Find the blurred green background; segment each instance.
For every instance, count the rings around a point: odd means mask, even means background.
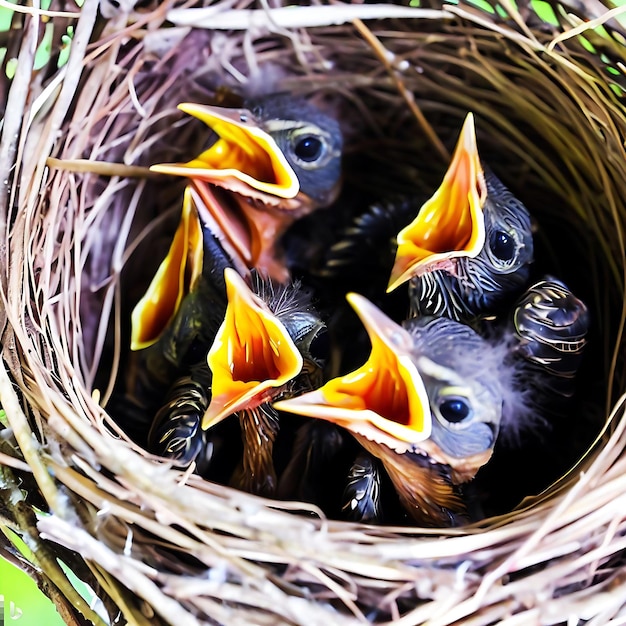
[[[0,606],[4,605],[4,625],[16,624],[16,626],[63,626],[64,622],[57,612],[54,606],[38,589],[35,583],[25,574],[7,562],[0,558]],[[0,617],[0,625],[3,621]]]
[[[53,604],[38,588],[35,582],[26,574],[8,562],[0,558],[0,626],[16,623],[20,626],[63,626],[64,622]],[[104,608],[89,586],[76,577],[63,562],[58,562],[72,585],[91,607],[108,623]],[[4,534],[29,562],[34,563],[34,555],[19,535],[5,527],[0,527],[0,533]],[[45,513],[39,513],[40,517],[46,517]]]

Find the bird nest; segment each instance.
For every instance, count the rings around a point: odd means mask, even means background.
[[[3,530],[0,555],[30,572],[69,624],[92,623],[179,624],[353,624],[367,621],[409,624],[576,623],[605,624],[625,614],[626,480],[623,349],[626,192],[625,48],[617,11],[598,2],[467,2],[422,5],[338,4],[280,8],[277,3],[226,0],[206,3],[85,1],[81,6],[54,0],[47,11],[21,8],[6,35],[3,92],[6,107],[0,147],[0,261],[4,327],[0,373],[0,510]],[[127,361],[130,312],[162,259],[175,226],[182,188],[147,170],[155,162],[184,160],[207,138],[175,109],[180,101],[211,101],[225,88],[241,95],[283,90],[319,101],[340,117],[346,134],[346,183],[364,198],[411,190],[415,180],[434,191],[466,113],[475,113],[481,156],[528,207],[537,225],[537,265],[564,279],[589,306],[592,322],[588,351],[578,381],[579,399],[551,433],[494,458],[483,479],[496,496],[490,518],[456,529],[369,526],[330,520],[312,504],[270,501],[210,482],[147,454],[134,418],[112,420],[110,409]],[[101,602],[85,602],[68,579],[67,568],[89,585]],[[16,550],[14,530],[30,548],[27,556]],[[44,62],[37,51],[45,44],[50,50]]]

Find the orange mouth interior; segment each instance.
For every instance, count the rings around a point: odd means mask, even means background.
[[[485,230],[482,209],[486,195],[484,175],[477,150],[473,117],[468,113],[450,165],[439,189],[422,207],[414,220],[397,235],[398,249],[388,288],[391,291],[413,276],[418,275],[436,262],[460,256],[477,256],[485,243]]]
[[[300,373],[304,361],[283,324],[271,312],[263,301],[251,291],[241,277],[233,270],[227,269],[225,273],[228,299],[228,305],[224,321],[208,354],[207,360],[213,375],[212,388],[212,399],[203,420],[203,428],[208,428],[233,413],[246,408],[252,408],[268,400],[272,390],[285,384]]]
[[[226,250],[233,259],[238,257],[245,268],[255,268],[264,274],[282,283],[289,278],[289,273],[275,248],[280,237],[293,221],[293,216],[290,212],[274,211],[269,208],[258,210],[248,203],[245,198],[236,194],[231,194],[201,181],[196,181],[193,186],[201,201],[198,205],[207,209],[211,221],[215,223],[217,229],[209,227],[211,231],[223,234],[222,243],[231,246]]]
[[[202,271],[203,259],[203,236],[196,209],[191,197],[190,190],[186,189],[180,222],[167,255],[161,264],[145,294],[135,307],[131,316],[131,350],[137,350],[145,348],[155,343],[177,312],[183,299],[192,289]]]
[[[321,390],[329,406],[357,411],[370,411],[389,421],[408,427],[417,432],[423,431],[425,420],[422,412],[411,412],[409,398],[409,386],[411,379],[404,366],[377,343],[373,345],[369,359],[362,367],[347,375],[328,382]]]
[[[158,172],[188,177],[206,181],[245,195],[259,197],[254,191],[266,196],[285,199],[295,198],[299,191],[299,182],[294,171],[273,138],[258,126],[251,113],[244,110],[233,110],[188,103],[184,103],[178,106],[183,111],[200,119],[218,135],[218,139],[206,150],[197,157],[186,163],[153,165],[151,169]]]
[[[355,294],[349,294],[348,298],[366,327],[372,346],[370,356],[364,365],[350,374],[331,380],[319,389],[295,398],[275,403],[277,409],[328,420],[373,440],[389,439],[409,443],[422,441],[430,436],[432,420],[428,398],[424,384],[409,354],[403,346],[412,344],[407,333],[365,299]]]

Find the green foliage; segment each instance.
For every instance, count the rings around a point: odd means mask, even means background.
[[[0,607],[4,607],[4,623],[9,624],[14,622],[22,626],[62,626],[64,622],[49,599],[39,590],[32,579],[14,566],[0,558]]]
[[[60,43],[54,41],[54,24],[51,20],[44,24],[42,19],[43,36],[35,55],[34,69],[37,70],[41,69],[49,63],[54,52],[59,51],[57,67],[62,67],[67,61],[69,55],[70,45],[74,35],[74,29],[72,25],[68,26],[66,33],[62,35]],[[0,32],[5,32],[11,29],[12,24],[15,12],[3,5],[0,9]],[[14,76],[17,63],[17,58],[6,59],[5,70],[8,79]],[[4,62],[8,50],[4,47],[0,49],[0,63]],[[50,6],[52,0],[46,0],[42,2],[42,9],[47,10]],[[81,6],[82,2],[76,1],[77,6]]]

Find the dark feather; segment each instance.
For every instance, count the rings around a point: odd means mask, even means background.
[[[366,454],[359,454],[352,466],[349,473],[343,495],[342,514],[347,520],[373,524],[382,522],[381,507],[381,475],[382,469],[378,460],[373,456]]]
[[[232,265],[219,243],[207,229],[203,229],[204,249],[202,274],[196,285],[195,289],[184,298],[178,311],[157,342],[137,353],[137,367],[138,375],[134,385],[134,395],[149,408],[163,404],[163,394],[176,379],[205,358],[224,317],[227,303],[224,279],[224,270]]]
[[[396,234],[416,216],[420,206],[414,199],[407,197],[399,197],[370,205],[366,211],[356,217],[342,232],[337,241],[328,251],[319,275],[330,283],[339,283],[343,291],[355,291],[373,300],[385,293],[388,279],[394,262]]]
[[[305,419],[298,428],[292,445],[290,459],[280,477],[277,494],[279,498],[313,503],[319,506],[329,514],[339,515],[339,506],[343,484],[339,477],[346,474],[346,451],[353,450],[351,438],[346,436],[343,430],[329,423],[317,420]],[[283,420],[288,422],[299,419],[292,415],[284,415]]]
[[[208,387],[197,382],[189,376],[180,379],[174,384],[165,400],[165,404],[156,413],[149,436],[149,448],[151,452],[174,460],[178,466],[187,467],[203,450],[206,443],[204,436],[204,432],[201,428],[202,417],[208,405]]]

